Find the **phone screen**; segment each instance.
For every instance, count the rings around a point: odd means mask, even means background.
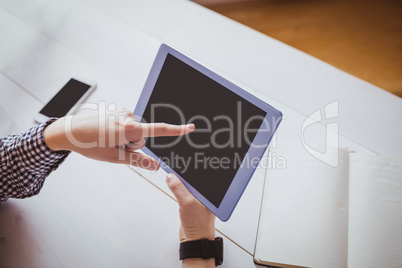
[[[80,99],[91,87],[91,85],[86,84],[74,79],[70,79],[68,83],[52,98],[40,112],[40,113],[49,117],[61,117],[65,116],[68,112]]]

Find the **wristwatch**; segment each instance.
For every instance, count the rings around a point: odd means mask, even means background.
[[[220,237],[216,237],[214,241],[211,241],[207,239],[203,239],[194,241],[189,241],[180,243],[180,251],[179,249],[180,256],[180,260],[188,258],[199,258],[206,259],[215,258],[215,266],[220,266],[223,262],[223,239]]]

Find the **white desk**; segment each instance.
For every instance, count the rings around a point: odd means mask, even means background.
[[[0,0],[0,134],[4,135],[24,130],[33,124],[32,116],[67,78],[74,75],[85,75],[98,81],[98,89],[90,96],[89,102],[107,101],[130,109],[134,108],[160,43],[166,42],[219,73],[282,111],[286,117],[279,129],[277,143],[286,138],[301,139],[301,125],[308,115],[334,101],[339,100],[339,140],[341,147],[381,154],[402,155],[402,122],[399,118],[402,114],[402,103],[401,99],[303,53],[188,1],[156,1],[90,0],[78,1]],[[70,266],[75,267],[178,267],[178,208],[165,184],[163,170],[155,173],[92,161],[73,153],[57,171],[50,175],[40,195],[26,200],[12,200],[7,202],[11,210],[23,210],[33,241],[33,253],[18,257],[23,261],[40,263],[42,267]],[[228,223],[217,222],[217,228],[225,237],[225,267],[254,267],[253,254],[265,171],[258,169]],[[312,142],[325,130],[324,125],[318,125],[307,138]]]

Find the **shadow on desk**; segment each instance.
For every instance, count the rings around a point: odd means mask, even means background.
[[[40,250],[36,242],[32,239],[33,235],[32,229],[24,216],[22,211],[17,205],[9,202],[0,205],[0,267],[37,267],[38,264],[35,258],[35,256]]]

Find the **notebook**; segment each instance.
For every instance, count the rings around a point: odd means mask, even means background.
[[[402,159],[351,152],[344,150],[333,150],[331,154],[339,159],[338,166],[334,168],[315,158],[306,151],[301,144],[287,143],[281,147],[273,148],[269,153],[286,164],[268,169],[265,184],[254,258],[256,263],[276,267],[351,267],[402,267]]]

